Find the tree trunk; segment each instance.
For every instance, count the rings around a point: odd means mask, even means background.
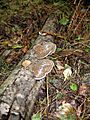
[[[44,79],[40,80],[41,81],[36,81],[32,75],[29,69],[22,66],[22,61],[26,60],[27,59],[31,61],[34,61],[35,59],[32,48],[31,50],[28,51],[28,52],[23,59],[12,72],[11,74],[0,87],[0,120],[30,120],[30,118],[32,111],[33,106],[35,102],[36,98],[37,95],[41,85],[43,85],[43,83]],[[55,23],[56,19],[54,15],[52,15],[52,16],[48,18],[45,25],[42,30],[42,31],[49,32],[55,32]],[[44,35],[39,35],[37,39],[35,44],[36,44],[41,41],[53,41],[53,36],[49,35],[43,36]]]

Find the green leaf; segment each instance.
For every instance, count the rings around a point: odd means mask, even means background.
[[[77,84],[73,83],[70,85],[70,89],[74,91],[77,91],[78,87]]]
[[[85,48],[85,52],[86,52],[90,53],[90,46],[88,46]]]
[[[56,84],[57,80],[58,79],[53,79],[51,80],[50,81],[51,84]]]
[[[36,113],[38,114],[34,114],[32,117],[32,120],[41,120],[41,114],[40,113]]]
[[[62,50],[62,48],[57,48],[56,50],[57,52],[61,52]]]
[[[82,40],[81,39],[81,36],[79,36],[81,35],[77,36],[75,40],[78,41]]]
[[[64,67],[65,69],[69,68],[72,69],[70,68],[72,67],[67,64],[66,63]]]
[[[84,60],[80,60],[80,63],[88,67],[89,66]]]
[[[64,17],[65,18],[63,18],[58,22],[62,25],[67,25],[69,23],[69,19],[68,19]]]
[[[20,31],[20,29],[18,25],[14,25],[14,27],[12,27],[12,32]]]
[[[63,97],[63,94],[59,92],[59,94],[58,92],[55,98],[59,100]]]
[[[7,45],[11,42],[7,41],[2,41],[4,42],[0,42],[1,45]]]
[[[14,49],[19,49],[23,47],[22,45],[18,44],[14,45],[11,47]]]

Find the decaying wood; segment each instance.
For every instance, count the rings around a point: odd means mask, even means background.
[[[22,65],[22,61],[26,60],[27,59],[31,61],[34,61],[36,59],[34,55],[33,50],[30,50],[26,56],[23,59],[17,66],[16,69],[13,70],[11,74],[0,87],[0,120],[21,120],[25,119],[26,120],[30,120],[30,117],[34,103],[35,103],[36,97],[38,94],[39,89],[40,87],[43,83],[44,79],[40,80],[41,81],[36,81],[32,75],[32,74],[27,66],[27,68],[24,68]],[[54,15],[52,15],[46,22],[45,26],[43,27],[42,31],[51,32],[55,32],[55,22],[56,20]],[[43,36],[44,35],[39,35],[37,39],[35,44],[39,43],[41,41],[53,41],[53,36],[49,35]]]

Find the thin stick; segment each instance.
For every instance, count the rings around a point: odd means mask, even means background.
[[[73,15],[69,25],[68,28],[68,32],[71,28],[72,27],[73,27],[74,18],[77,18],[76,14],[80,5],[80,4],[82,0],[80,0],[77,6],[76,5],[76,9]]]
[[[85,13],[82,17],[81,19],[75,28],[73,32],[70,37],[72,37],[74,33],[75,35],[76,31],[83,20],[87,13],[89,9],[89,6]]]
[[[46,85],[46,100],[47,106],[45,110],[44,110],[47,116],[47,120],[48,120],[48,115],[49,117],[48,113],[49,103],[49,99],[48,86],[48,78],[47,75],[45,79]]]
[[[54,36],[59,38],[66,39],[66,37],[64,36],[60,36],[62,35],[50,32],[40,31],[39,34],[45,36],[49,35]]]
[[[74,0],[74,4],[76,4],[77,0]]]
[[[49,84],[48,81],[48,77],[46,77],[46,85],[47,93],[46,91],[47,99],[47,109],[49,106],[49,94],[48,89],[49,91],[48,87],[49,89],[48,84]]]
[[[76,31],[79,26],[83,20],[87,13],[89,9],[89,6],[85,13],[82,17],[80,21],[76,27],[75,28],[73,32],[75,34]]]
[[[90,42],[90,40],[84,40],[86,41],[77,42],[73,43],[72,46],[80,44],[84,44],[83,45],[87,43]],[[87,45],[85,45],[85,46],[86,46]]]

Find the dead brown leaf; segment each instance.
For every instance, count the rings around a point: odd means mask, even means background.
[[[31,64],[31,61],[30,60],[26,60],[22,62],[22,66],[26,68],[27,67]]]
[[[23,53],[26,53],[28,50],[28,46],[24,46],[24,48],[22,48]]]
[[[79,91],[80,96],[81,95],[85,95],[85,94],[87,90],[87,87],[84,83],[80,86]]]
[[[62,61],[58,61],[57,59],[56,64],[56,66],[58,70],[64,70],[64,68],[61,62]]]

